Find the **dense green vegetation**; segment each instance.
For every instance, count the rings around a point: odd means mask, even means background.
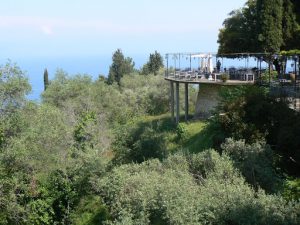
[[[232,11],[224,22],[223,27],[220,31],[218,40],[219,46],[219,54],[254,52],[266,53],[278,53],[282,50],[300,49],[299,40],[300,38],[299,1],[295,0],[248,0],[243,8],[238,10]]]
[[[143,73],[141,74],[147,75],[153,73],[151,74],[157,75],[160,69],[164,66],[163,63],[163,59],[161,55],[160,55],[156,50],[154,54],[150,54],[149,59],[149,60],[143,67],[141,72]]]
[[[40,103],[32,102],[26,99],[26,95],[31,89],[24,72],[14,64],[9,63],[0,67],[0,97],[1,101],[0,116],[0,224],[300,224],[299,183],[299,143],[300,137],[299,114],[289,109],[286,103],[273,98],[268,94],[268,90],[257,87],[247,87],[232,89],[224,89],[220,94],[222,100],[212,118],[205,121],[193,121],[176,125],[169,117],[168,83],[163,81],[162,74],[155,75],[136,72],[122,75],[120,80],[112,83],[101,77],[94,81],[87,75],[70,76],[62,70],[57,71],[54,79],[48,82]],[[196,90],[190,87],[191,105],[195,98]]]

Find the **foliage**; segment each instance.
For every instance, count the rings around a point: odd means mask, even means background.
[[[231,161],[226,155],[222,156],[211,150],[199,154],[186,156],[179,154],[170,157],[162,162],[155,160],[148,161],[141,164],[130,164],[115,168],[109,175],[100,180],[95,180],[93,185],[96,190],[110,209],[112,220],[110,224],[230,224],[297,224],[299,221],[299,204],[294,202],[287,203],[286,201],[279,197],[271,195],[267,195],[262,191],[255,193],[249,186],[245,184],[243,179],[234,168]]]
[[[72,222],[77,225],[95,225],[102,224],[110,218],[110,216],[107,208],[102,202],[101,198],[97,196],[88,196],[84,198],[83,198],[78,205],[76,211],[73,212],[72,217]]]
[[[279,179],[276,174],[272,164],[274,160],[273,152],[269,146],[264,143],[254,143],[250,145],[246,144],[245,145],[245,141],[233,141],[233,139],[227,139],[225,143],[222,146],[222,150],[225,154],[229,155],[234,162],[234,165],[241,171],[247,182],[253,186],[256,190],[259,186],[269,192],[273,192],[278,191],[279,186]]]
[[[135,111],[141,111],[141,109],[146,113],[152,115],[157,115],[165,113],[169,110],[169,86],[167,82],[162,82],[162,78],[159,76],[150,75],[146,76],[140,76],[135,74],[133,75],[124,77],[121,82],[121,91],[123,95],[132,96],[134,100],[135,107],[140,107]]]
[[[169,87],[166,82],[162,82],[161,77],[152,75],[146,76],[141,76],[137,74],[128,75],[123,78],[120,84],[122,86],[108,85],[105,81],[98,80],[93,83],[91,77],[83,75],[79,75],[72,77],[68,77],[66,73],[62,71],[57,71],[55,78],[51,81],[51,85],[47,89],[42,95],[44,102],[58,107],[68,114],[72,123],[83,114],[88,111],[95,113],[97,118],[102,118],[101,120],[113,124],[124,123],[129,119],[133,117],[145,114],[155,115],[167,112],[169,107],[168,90]],[[73,92],[74,89],[77,93]]]
[[[218,113],[212,121],[193,121],[176,126],[167,113],[169,105],[169,85],[162,81],[162,76],[144,76],[134,73],[124,76],[118,85],[116,81],[111,85],[101,78],[95,81],[88,75],[69,76],[65,71],[57,70],[56,75],[42,95],[42,102],[36,103],[27,101],[25,95],[29,89],[23,72],[10,63],[4,71],[10,71],[0,83],[2,106],[0,121],[0,224],[173,224],[299,224],[300,205],[292,199],[297,199],[298,181],[293,176],[286,183],[282,196],[265,194],[261,187],[272,193],[275,189],[277,182],[277,172],[297,172],[295,165],[299,155],[295,149],[299,149],[299,115],[290,110],[282,103],[270,97],[264,89],[246,87],[224,91],[219,109],[223,114]],[[212,146],[212,142],[218,134],[223,139],[230,135],[236,139],[247,138],[246,142],[229,140],[223,145],[222,155],[213,150],[204,150]],[[265,138],[276,151],[272,152],[269,147],[262,142],[256,142]],[[274,173],[273,164],[280,167]],[[190,96],[196,91],[191,87]],[[187,152],[199,152],[191,155]]]
[[[272,81],[277,79],[278,78],[278,74],[277,71],[270,71],[270,74],[269,71],[264,71],[266,72],[262,73],[260,77],[261,81],[266,82]]]
[[[160,55],[156,50],[154,54],[150,54],[148,62],[143,66],[142,70],[142,74],[147,75],[151,73],[154,73],[152,74],[157,75],[159,71],[159,69],[163,67],[163,59],[161,55]]]
[[[251,52],[258,52],[277,53],[281,50],[289,50],[299,48],[299,41],[298,43],[300,32],[300,22],[298,14],[299,9],[299,5],[298,1],[290,0],[248,0],[243,8],[239,10],[232,11],[227,19],[224,20],[223,27],[219,33],[218,43],[220,44],[218,54]]]
[[[219,108],[213,120],[213,124],[215,123],[217,124],[213,126],[217,129],[220,129],[223,135],[220,134],[219,137],[224,138],[231,137],[237,140],[244,139],[249,143],[253,143],[257,141],[263,140],[266,134],[255,127],[255,124],[251,123],[251,121],[247,122],[243,120],[248,118],[247,117],[245,109],[247,102],[246,98],[249,96],[250,99],[252,95],[253,96],[260,95],[263,90],[258,89],[254,88],[252,92],[251,89],[251,88],[243,87],[235,89],[224,89],[221,93],[221,97],[222,99],[220,103]],[[218,143],[222,143],[224,140],[214,140]]]
[[[62,166],[65,165],[68,154],[73,144],[73,140],[71,131],[67,125],[65,118],[58,109],[45,105],[39,108],[29,108],[27,112],[23,111],[23,119],[27,122],[26,127],[23,127],[22,132],[8,143],[8,144],[5,150],[15,154],[19,154],[20,160],[21,157],[35,169],[41,172],[48,172],[58,165]]]
[[[283,3],[283,18],[282,22],[283,34],[284,45],[283,49],[287,49],[286,50],[290,49],[299,48],[299,45],[296,40],[297,40],[296,36],[298,36],[299,38],[300,32],[299,20],[297,24],[296,2],[292,0],[284,0]]]
[[[107,79],[108,84],[113,84],[111,83],[117,82],[118,85],[120,85],[121,78],[125,75],[128,74],[132,73],[134,70],[134,63],[131,58],[127,57],[128,58],[125,58],[121,50],[122,49],[117,49],[112,58],[112,64],[110,67],[109,71],[108,80]]]
[[[51,82],[51,84],[47,89],[46,91],[42,93],[42,97],[44,102],[54,105],[62,109],[65,105],[65,103],[68,99],[72,99],[77,98],[80,96],[84,96],[84,95],[88,90],[92,82],[92,80],[90,76],[86,75],[80,76],[82,75],[78,75],[70,77],[66,72],[60,69],[59,68],[56,72],[55,77]]]
[[[184,124],[183,123],[179,123],[176,128],[177,141],[179,142],[183,142],[187,140],[188,137],[187,130]]]
[[[221,74],[221,79],[224,83],[225,82],[229,79],[229,75],[227,74]]]
[[[84,150],[86,147],[87,142],[90,142],[93,135],[93,132],[89,131],[89,128],[94,125],[96,121],[95,114],[94,112],[87,112],[82,114],[79,121],[75,128],[74,133],[74,138],[77,144],[77,148]],[[89,147],[93,148],[93,144],[91,142]]]
[[[26,101],[25,100],[26,95],[31,91],[31,87],[25,74],[16,64],[12,64],[9,60],[4,66],[0,66],[0,114],[1,118],[4,116],[9,114],[22,107]]]
[[[283,13],[283,0],[257,0],[256,6],[257,10],[258,20],[258,41],[260,45],[263,52],[276,53],[280,51],[280,49],[284,42],[283,37],[282,27]]]
[[[284,197],[289,200],[299,200],[300,198],[300,178],[298,178],[292,179],[290,178],[286,180],[286,182],[283,194]]]
[[[44,78],[44,90],[46,90],[49,85],[49,79],[48,75],[49,77],[47,69],[44,70],[44,76],[43,74]]]
[[[231,53],[246,52],[257,52],[258,50],[257,40],[256,33],[257,26],[256,9],[256,1],[249,0],[245,5],[245,7],[240,10],[233,11],[229,14],[229,18],[225,19],[223,23],[223,28],[220,30],[218,39],[219,47],[218,53],[221,54]]]
[[[300,55],[300,50],[299,49],[295,49],[293,50],[285,51],[281,51],[280,54],[284,56],[289,56]]]
[[[160,129],[159,124],[157,127],[141,125],[137,122],[132,122],[119,128],[116,132],[116,136],[115,140],[112,145],[115,155],[115,163],[125,163],[136,162],[140,163],[147,160],[152,158],[156,158],[161,159],[165,157],[167,153],[164,139],[162,133],[156,132]]]
[[[219,107],[219,111],[217,111],[212,123],[217,132],[222,134],[218,136],[223,139],[215,141],[220,144],[224,138],[231,137],[236,140],[244,139],[248,143],[254,143],[258,141],[266,140],[269,145],[274,146],[273,148],[280,157],[279,162],[281,168],[290,174],[298,175],[299,167],[299,141],[299,113],[292,111],[286,103],[275,98],[268,94],[264,88],[253,86],[255,87],[246,87],[229,90],[224,90],[221,94],[222,99]]]

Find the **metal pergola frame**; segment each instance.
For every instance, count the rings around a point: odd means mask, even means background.
[[[223,58],[230,58],[234,59],[239,58],[246,58],[253,57],[257,59],[257,67],[259,72],[258,77],[261,81],[261,70],[262,72],[261,63],[264,61],[269,58],[270,60],[275,58],[278,57],[287,57],[285,58],[294,60],[294,64],[295,84],[296,86],[296,81],[300,76],[300,66],[299,64],[300,54],[288,54],[274,53],[276,54],[270,53],[255,53],[251,52],[237,53],[226,53],[222,54],[205,52],[181,52],[176,53],[167,53],[165,56],[167,66],[166,71],[166,75],[170,74],[169,73],[169,59],[173,59],[175,61],[175,65],[174,69],[176,70],[177,69],[176,64],[176,60],[178,60],[179,70],[180,68],[180,61],[181,57],[184,57],[189,58],[190,64],[190,71],[192,68],[192,63],[191,63],[193,56],[198,55],[204,54],[208,55],[209,53],[212,57],[216,57],[216,62],[218,58],[222,58],[222,66],[223,64]],[[271,82],[271,65],[269,62],[269,85]],[[297,62],[298,64],[298,75],[297,72]]]

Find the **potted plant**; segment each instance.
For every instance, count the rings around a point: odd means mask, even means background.
[[[225,82],[229,79],[229,75],[225,73],[221,74],[221,79],[224,83]]]
[[[294,73],[289,73],[291,82],[294,83],[296,78]]]

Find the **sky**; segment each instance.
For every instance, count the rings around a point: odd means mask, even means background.
[[[217,52],[217,41],[218,31],[222,26],[223,21],[233,9],[241,8],[247,0],[124,0],[1,0],[0,15],[0,57],[14,59],[46,57],[63,57],[78,56],[85,57],[101,55],[111,55],[117,48],[121,48],[126,55],[148,54],[156,50],[162,53],[173,52]]]

